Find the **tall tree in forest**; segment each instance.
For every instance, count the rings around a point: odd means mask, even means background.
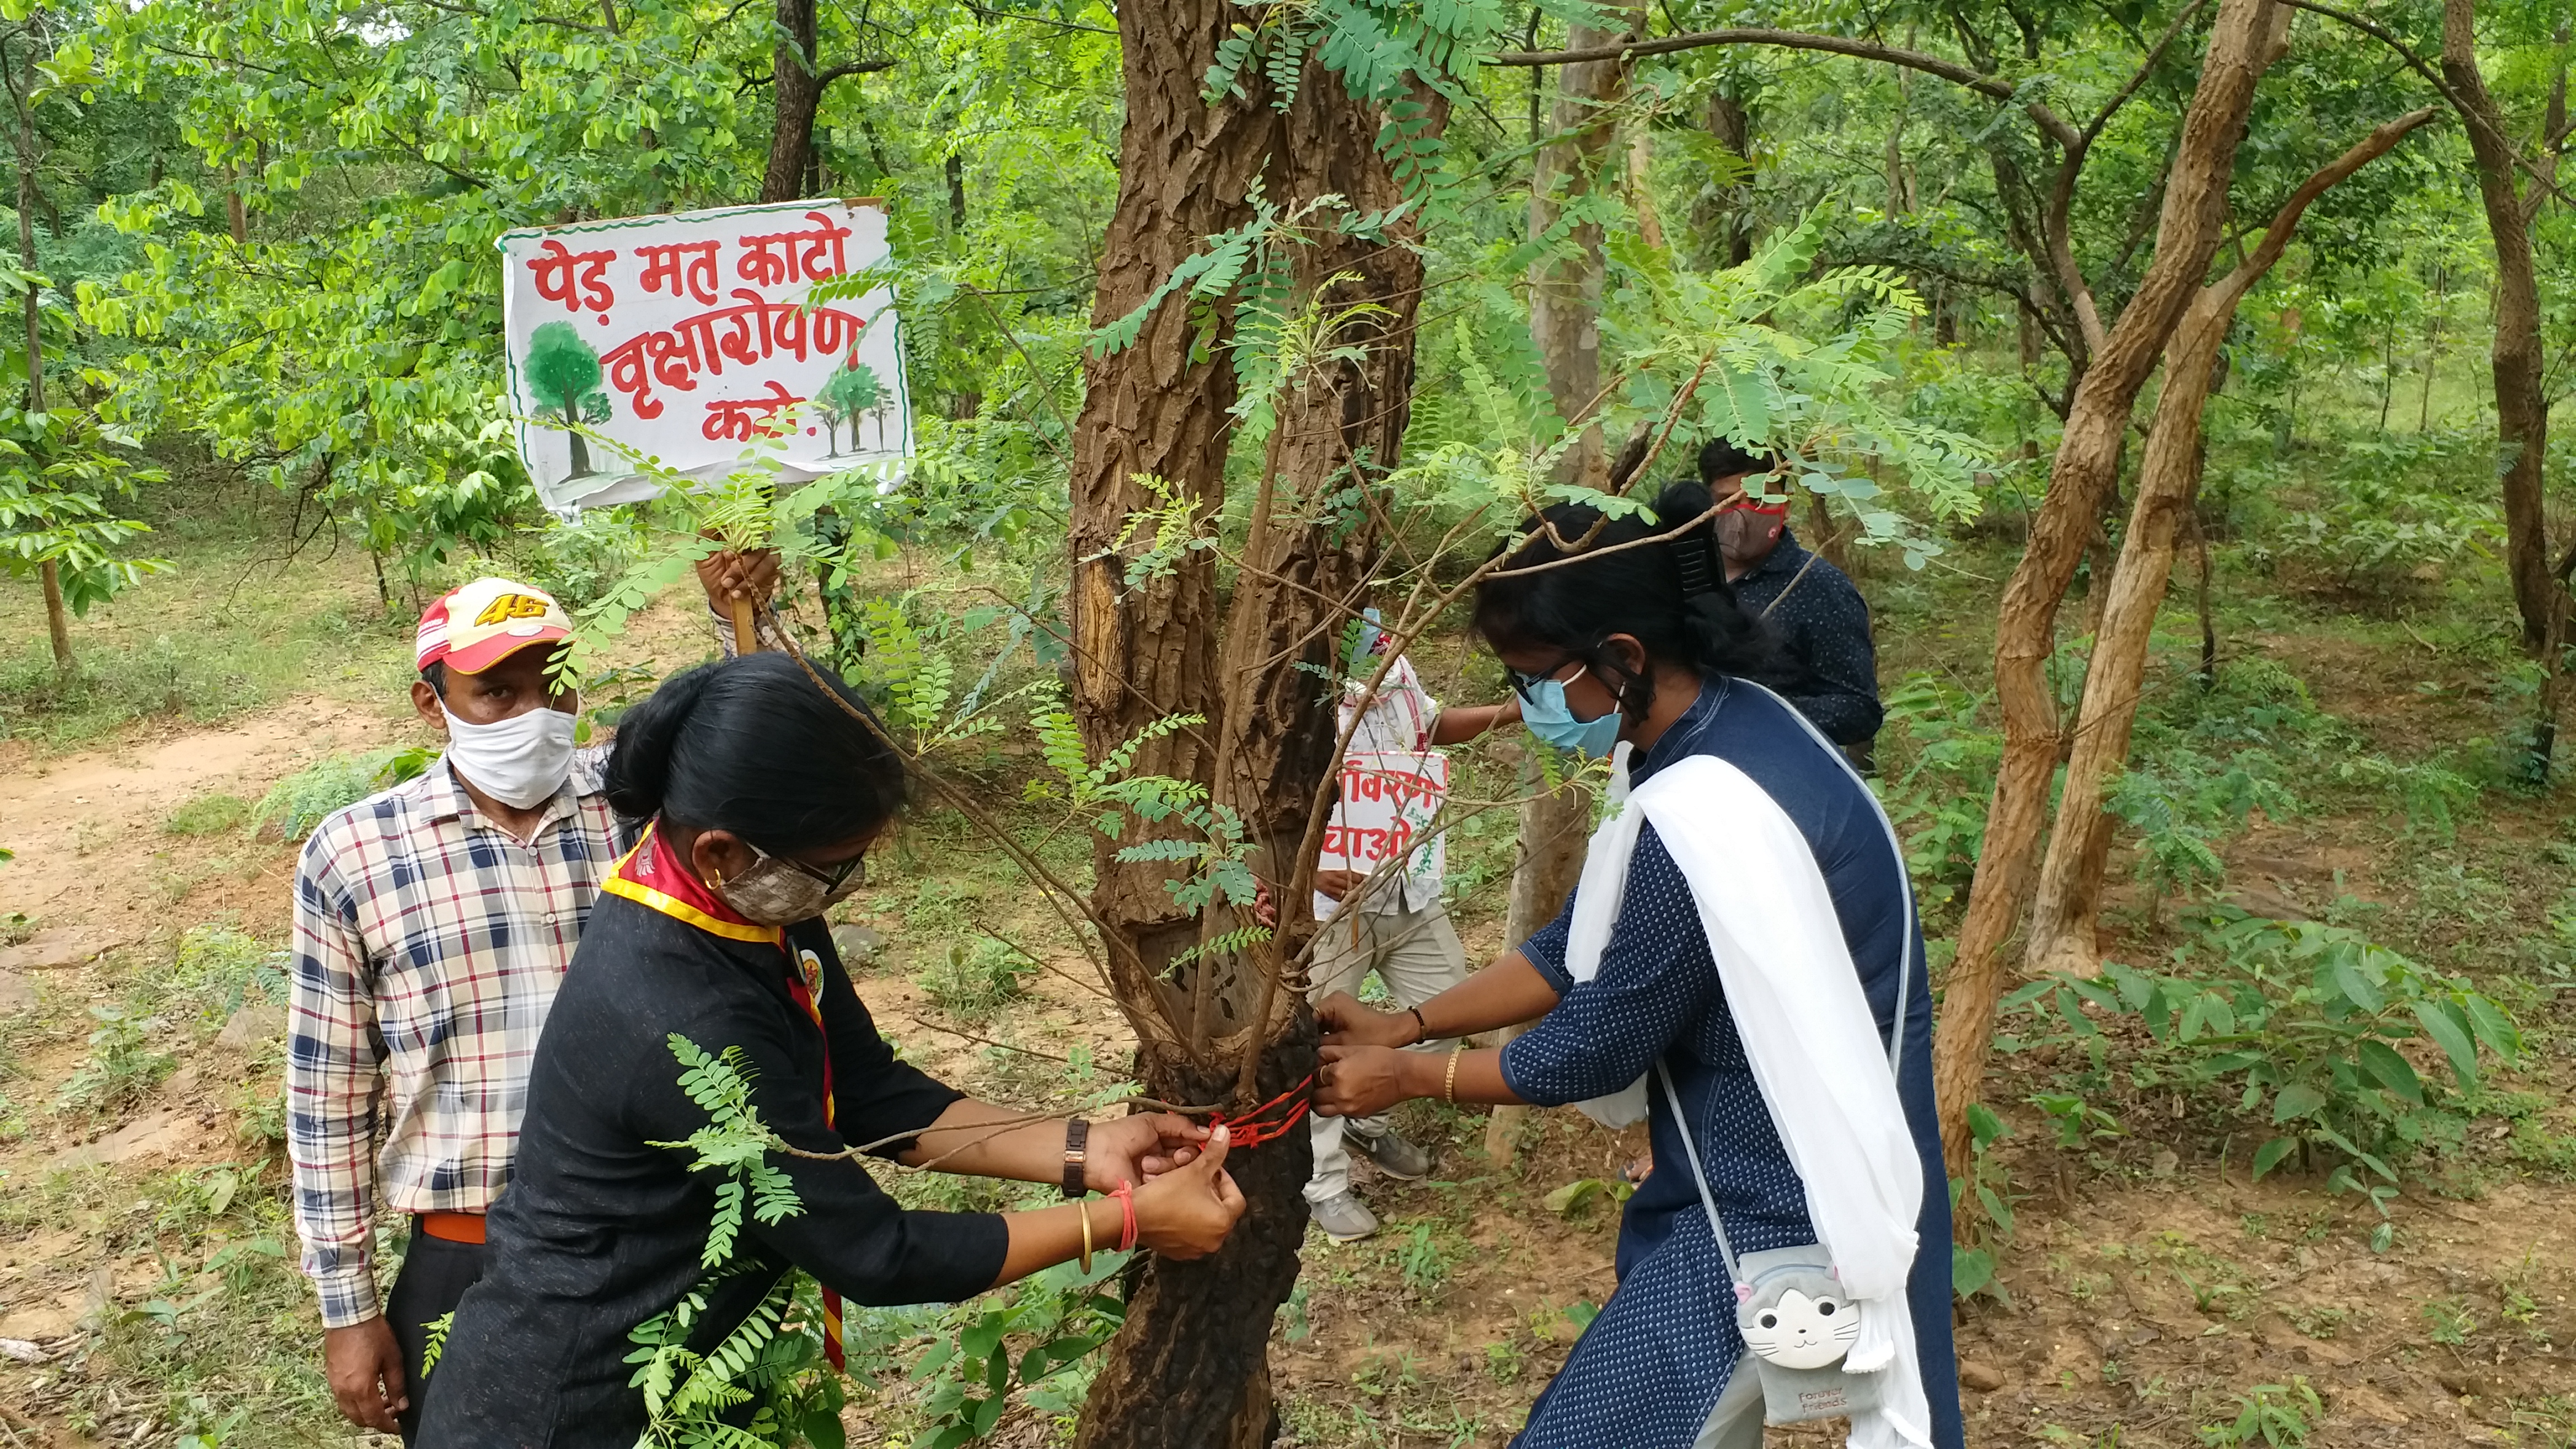
[[[100,426],[87,408],[49,406],[45,357],[44,276],[37,271],[34,222],[40,203],[36,175],[44,149],[35,114],[48,89],[42,68],[54,47],[50,14],[38,11],[0,26],[0,80],[11,104],[19,258],[13,285],[22,300],[24,403],[0,418],[0,449],[8,456],[0,474],[0,565],[14,574],[34,570],[39,580],[54,668],[65,676],[76,668],[69,619],[166,563],[120,559],[119,549],[148,526],[116,516],[108,497],[160,472],[130,473],[130,460],[101,446],[133,447],[132,437]]]
[[[2507,564],[2526,648],[2539,651],[2549,639],[2559,585],[2553,580],[2543,499],[2549,408],[2545,389],[2540,306],[2530,224],[2551,193],[2558,151],[2567,139],[2564,99],[2565,57],[2560,57],[2559,115],[2552,117],[2535,151],[2546,159],[2526,192],[2520,147],[2488,86],[2478,62],[2476,0],[2443,0],[2441,70],[2464,120],[2495,255],[2496,279],[2491,367],[2498,425],[2497,469],[2507,530]]]
[[[2106,788],[2126,761],[2157,613],[2169,583],[2177,526],[2197,493],[2204,454],[2202,416],[2225,339],[2242,298],[2278,261],[2312,202],[2438,114],[2430,108],[2387,122],[2302,183],[2274,215],[2251,254],[2192,300],[2166,347],[2163,381],[2145,449],[2137,491],[2115,572],[2100,587],[2106,599],[2071,737],[2072,746],[2036,891],[2025,953],[2026,975],[2063,970],[2091,976],[2100,970],[2095,924],[2115,820],[2102,807]]]
[[[818,9],[816,0],[775,0],[775,21],[778,39],[773,53],[771,88],[774,105],[772,137],[758,200],[767,204],[817,194],[812,135],[824,93],[834,80],[889,69],[894,61],[883,58],[857,60],[824,67],[818,57]]]
[[[2029,898],[2062,736],[2047,675],[2059,607],[2116,481],[2119,456],[2135,401],[2203,281],[2224,234],[2232,169],[2258,81],[2287,39],[2274,0],[2221,0],[2165,187],[2152,264],[2094,354],[2073,396],[2043,503],[2033,519],[2028,545],[2007,583],[1998,617],[1994,678],[2006,735],[1966,914],[1945,989],[1935,1048],[1935,1081],[1946,1153],[1954,1176],[1969,1168],[1968,1106],[1979,1101],[2003,978],[2004,950]]]

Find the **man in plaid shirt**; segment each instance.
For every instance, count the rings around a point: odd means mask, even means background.
[[[417,639],[414,708],[449,737],[446,755],[421,776],[333,814],[307,840],[297,871],[287,1084],[289,1139],[303,1267],[321,1295],[327,1377],[342,1413],[359,1426],[411,1436],[422,1405],[423,1360],[430,1331],[482,1273],[482,1215],[510,1178],[530,1061],[548,1010],[603,880],[633,840],[635,824],[614,818],[602,793],[607,748],[573,748],[574,698],[545,674],[571,623],[552,597],[527,585],[489,577],[454,590],[424,612]],[[716,612],[731,594],[767,595],[775,559],[715,556],[699,572]],[[411,1216],[410,1247],[380,1304],[371,1250],[380,1209]]]

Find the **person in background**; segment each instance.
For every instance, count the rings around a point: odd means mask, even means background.
[[[699,1346],[723,1342],[795,1267],[820,1281],[827,1353],[839,1353],[839,1297],[870,1305],[958,1301],[1056,1264],[1138,1246],[1184,1260],[1217,1251],[1245,1208],[1224,1168],[1229,1136],[1169,1113],[1064,1122],[970,1099],[899,1060],[854,989],[827,934],[825,911],[865,883],[864,854],[903,806],[905,767],[854,693],[828,669],[763,651],[671,677],[623,719],[606,779],[618,813],[652,822],[614,871],[534,1052],[516,1177],[492,1209],[488,1270],[458,1306],[422,1424],[422,1444],[447,1449],[620,1449],[651,1440],[629,1332],[694,1291],[704,1295]],[[748,1212],[714,1273],[703,1263],[725,1173],[698,1165],[683,1140],[710,1122],[674,1054],[680,1041],[737,1062],[759,1121],[792,1149],[763,1158],[793,1192],[794,1212]],[[861,1153],[931,1169],[1061,1186],[1066,1204],[1007,1213],[907,1211],[879,1187]]]
[[[1744,611],[1768,624],[1788,657],[1811,677],[1783,691],[1792,704],[1866,770],[1873,740],[1883,721],[1868,606],[1846,574],[1800,544],[1788,526],[1787,478],[1779,474],[1776,457],[1749,452],[1722,437],[1702,447],[1698,471],[1714,502],[1728,506],[1716,519],[1726,577]],[[1746,483],[1764,478],[1766,499],[1749,498]]]
[[[342,1414],[364,1428],[409,1435],[418,1423],[425,1326],[449,1312],[483,1267],[483,1213],[510,1178],[530,1056],[605,875],[634,839],[603,794],[607,746],[575,747],[576,699],[546,673],[572,622],[551,595],[526,583],[484,577],[446,594],[424,611],[416,635],[415,711],[448,740],[444,756],[420,776],[330,815],[309,837],[297,863],[287,1072],[289,1153],[303,1269],[319,1291],[327,1379]],[[733,590],[763,598],[776,570],[720,553],[699,568],[709,607],[721,613]],[[379,1296],[372,1248],[379,1208],[411,1216],[410,1243],[389,1293]]]
[[[1441,901],[1440,877],[1395,868],[1324,926],[1311,969],[1310,1001],[1319,1002],[1336,993],[1355,993],[1374,969],[1401,1009],[1419,1005],[1466,979],[1465,951]],[[1349,684],[1340,707],[1340,727],[1351,732],[1347,753],[1414,753],[1465,741],[1519,717],[1517,696],[1504,704],[1443,710],[1427,691],[1410,661],[1399,654],[1387,668],[1374,700],[1362,711],[1362,680]],[[1351,1187],[1349,1144],[1354,1142],[1386,1175],[1404,1181],[1420,1180],[1431,1168],[1428,1153],[1402,1137],[1383,1115],[1350,1119],[1310,1116],[1314,1169],[1304,1192],[1314,1220],[1337,1243],[1374,1235],[1381,1223]],[[1319,870],[1315,889],[1327,902],[1345,902],[1366,878],[1354,870]],[[1368,626],[1370,656],[1383,657],[1391,642],[1373,623]],[[1422,1042],[1421,1050],[1445,1050],[1446,1043]]]

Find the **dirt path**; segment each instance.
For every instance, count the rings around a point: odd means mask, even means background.
[[[192,841],[168,834],[163,826],[175,809],[216,791],[254,801],[280,779],[324,756],[380,744],[389,732],[383,717],[333,700],[299,699],[235,725],[39,760],[20,760],[0,773],[0,844],[17,855],[0,873],[0,917],[22,912],[41,927],[33,939],[0,957],[0,970],[52,969],[120,945],[139,945],[195,920],[229,912],[242,913],[246,928],[265,929],[284,920],[286,900],[275,892],[253,889],[229,873],[179,890],[186,869],[215,854],[240,854],[244,841],[230,831]]]

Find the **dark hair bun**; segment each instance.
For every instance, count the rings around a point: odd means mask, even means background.
[[[1683,481],[1663,489],[1652,503],[1654,521],[1635,515],[1604,520],[1601,510],[1580,502],[1558,504],[1522,524],[1508,564],[1477,586],[1473,629],[1498,650],[1546,649],[1589,660],[1605,639],[1621,633],[1639,640],[1651,660],[1681,665],[1701,674],[1736,675],[1777,687],[1794,683],[1804,673],[1782,653],[1766,628],[1739,605],[1723,569],[1709,488]],[[1541,567],[1570,557],[1555,540],[1588,540],[1563,567]]]
[[[784,653],[766,652],[699,666],[668,679],[621,721],[606,777],[610,807],[629,818],[663,817],[695,829],[727,829],[776,853],[838,843],[878,828],[902,807],[905,767],[864,703],[827,667],[805,667]]]

